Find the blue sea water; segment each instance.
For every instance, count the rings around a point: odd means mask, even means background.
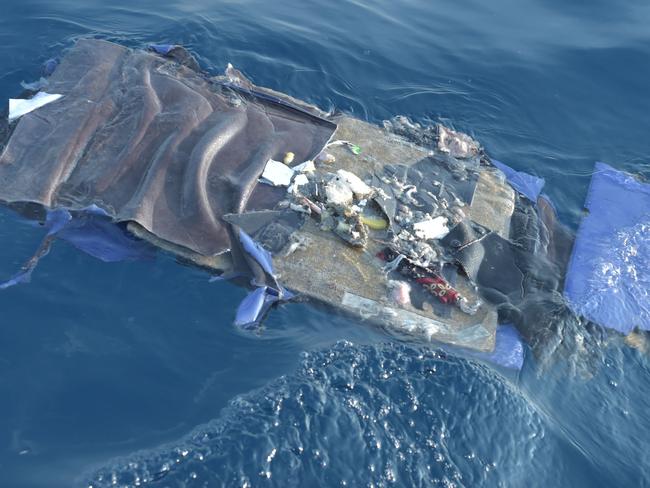
[[[422,345],[403,343],[372,327],[302,302],[273,310],[260,334],[243,333],[232,327],[236,304],[246,292],[225,282],[209,283],[206,274],[161,255],[155,262],[105,264],[59,241],[35,272],[31,283],[0,292],[0,487],[142,486],[650,486],[650,371],[648,355],[624,345],[621,339],[593,338],[591,330],[546,324],[552,346],[536,357],[529,353],[521,374],[508,373]],[[38,79],[41,63],[84,37],[99,37],[138,48],[154,41],[188,46],[206,70],[217,73],[230,61],[257,84],[274,88],[328,109],[334,107],[375,124],[400,113],[422,123],[443,121],[476,137],[493,157],[543,178],[562,220],[575,230],[595,160],[607,161],[617,168],[650,177],[650,141],[650,2],[639,0],[617,2],[568,0],[420,1],[409,0],[179,1],[3,0],[0,21],[0,95],[5,99],[20,93],[20,82]],[[10,276],[37,245],[43,233],[2,211],[0,215],[0,280]]]

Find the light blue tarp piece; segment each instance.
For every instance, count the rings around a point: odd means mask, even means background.
[[[515,327],[509,324],[504,324],[497,327],[494,351],[490,353],[474,352],[470,354],[478,359],[480,359],[510,369],[521,370],[524,360],[524,346],[519,334]]]
[[[565,281],[564,295],[574,312],[593,322],[626,334],[635,329],[650,330],[650,185],[641,183],[629,174],[619,171],[603,163],[596,163],[585,205],[589,213],[581,222],[574,245]]]
[[[493,159],[491,161],[494,166],[504,173],[507,180],[513,188],[533,202],[536,202],[539,195],[545,183],[545,179],[523,172],[517,171],[505,164],[497,160]]]

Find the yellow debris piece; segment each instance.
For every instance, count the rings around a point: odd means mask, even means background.
[[[388,228],[388,222],[384,219],[380,217],[361,215],[360,218],[361,222],[366,225],[373,230],[384,230]]]

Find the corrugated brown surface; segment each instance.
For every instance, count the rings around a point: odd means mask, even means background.
[[[283,192],[267,187],[255,191],[254,201],[248,202],[268,159],[282,157],[286,151],[293,151],[299,161],[317,155],[336,126],[300,111],[288,109],[282,105],[235,94],[212,84],[199,73],[148,52],[132,50],[100,40],[80,40],[65,56],[50,81],[47,92],[64,94],[63,98],[22,117],[0,158],[0,200],[7,202],[31,201],[50,207],[63,206],[79,208],[95,203],[119,220],[136,222],[159,238],[206,256],[222,253],[231,247],[229,235],[220,217],[225,213],[242,211],[249,205],[256,207],[269,205],[281,198]]]

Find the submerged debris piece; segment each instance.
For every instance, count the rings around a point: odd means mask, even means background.
[[[252,89],[253,87],[252,83],[237,69],[230,63],[228,63],[224,74],[229,82],[236,86],[248,89]]]
[[[40,79],[36,81],[28,83],[23,81],[22,80],[20,84],[23,89],[28,91],[37,92],[48,86],[48,81],[45,77],[40,77]]]

